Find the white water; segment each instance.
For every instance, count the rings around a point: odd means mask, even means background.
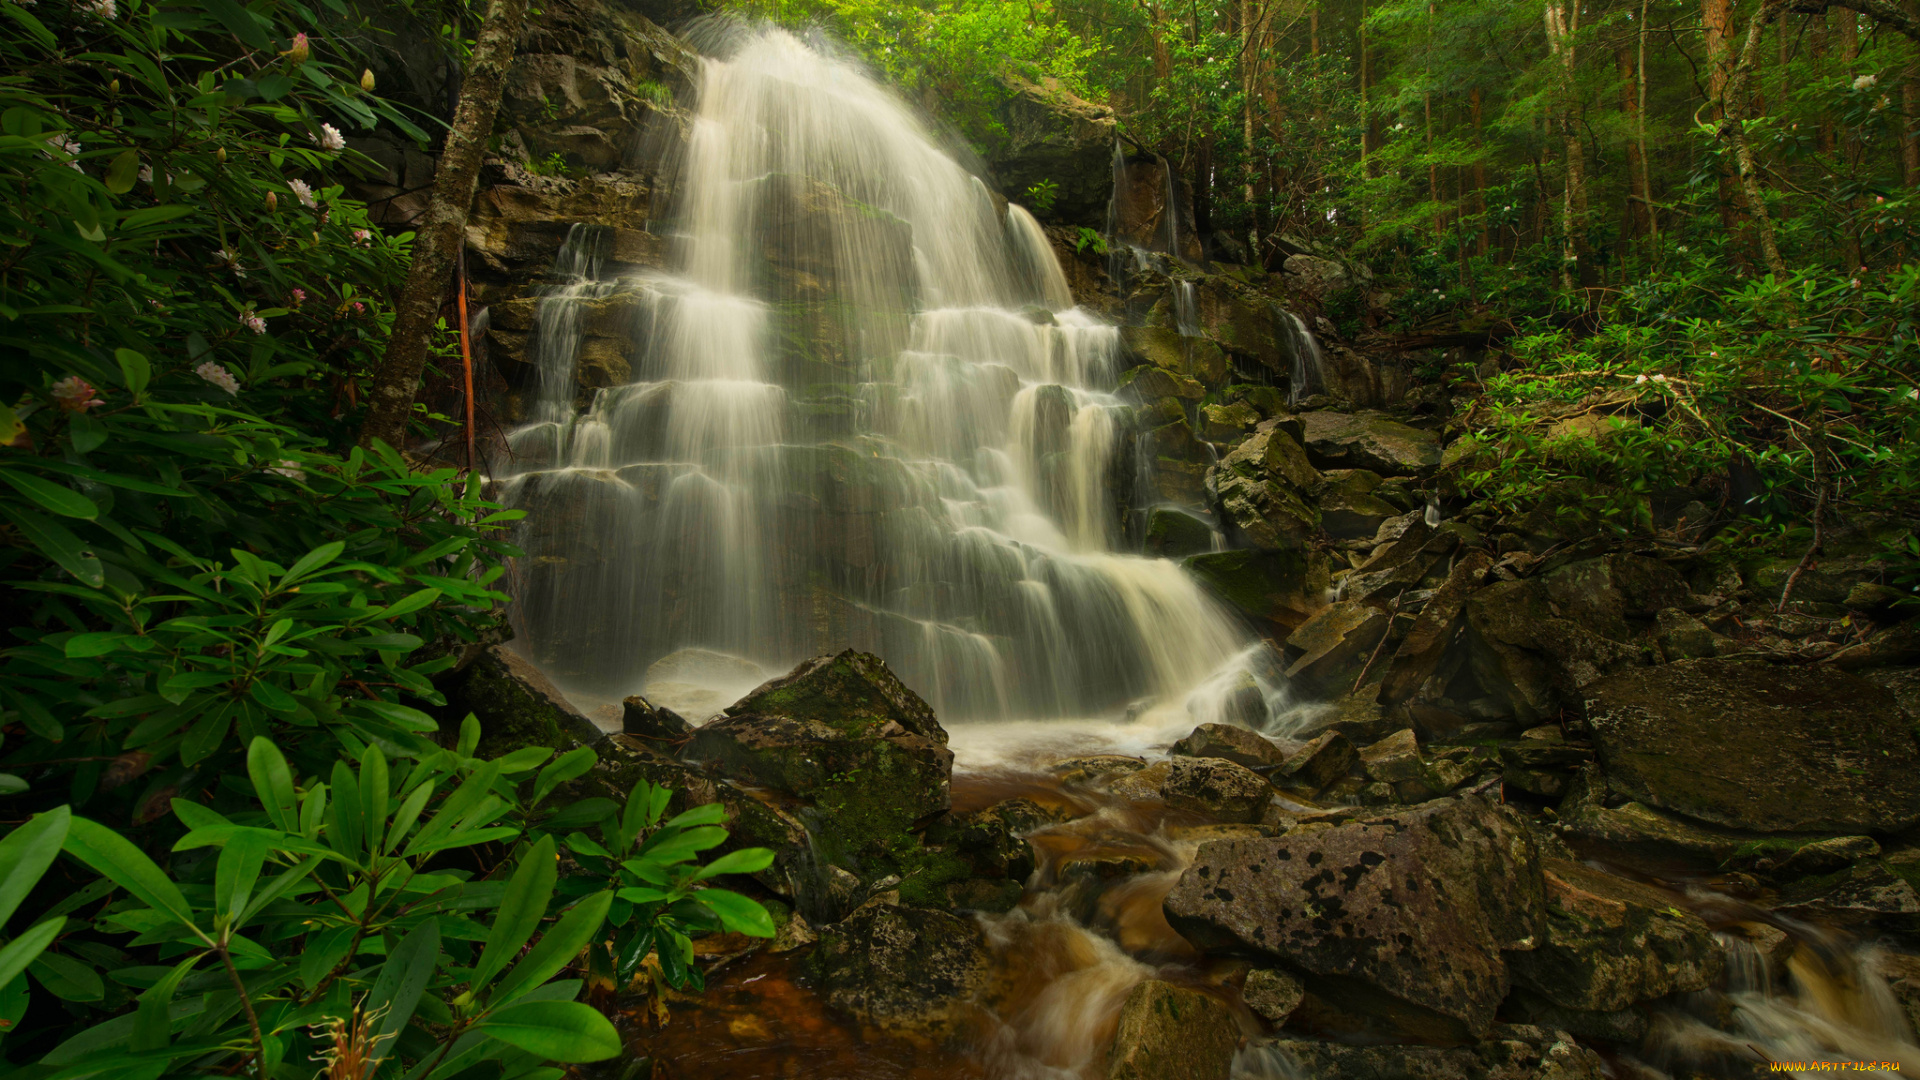
[[[1107,716],[1144,697],[1177,706],[1251,639],[1173,563],[1116,553],[1124,528],[1115,458],[1131,436],[1116,384],[1118,330],[1075,307],[1041,226],[1017,205],[1000,210],[983,185],[937,148],[918,118],[855,67],[776,29],[708,29],[692,121],[681,151],[666,228],[676,238],[674,272],[614,282],[600,277],[593,229],[576,229],[536,317],[538,394],[497,473],[514,504],[530,509],[516,618],[531,655],[570,689],[604,696],[640,691],[648,664],[685,647],[723,650],[780,671],[804,656],[850,647],[877,652],[947,720]],[[583,310],[606,323],[609,303],[632,313],[631,383],[602,389],[576,411],[574,377]]]

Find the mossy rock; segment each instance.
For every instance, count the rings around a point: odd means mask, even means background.
[[[1287,550],[1216,552],[1189,557],[1183,564],[1221,598],[1247,616],[1285,629],[1298,626],[1323,607],[1331,570],[1326,554],[1317,550],[1302,548]]]
[[[930,706],[896,678],[878,656],[847,650],[835,655],[817,657],[802,663],[786,676],[767,682],[727,709],[728,715],[752,715],[819,721],[846,735],[871,735],[890,722],[944,747],[947,738]]]
[[[1157,508],[1149,512],[1146,531],[1145,550],[1147,554],[1164,558],[1182,558],[1189,555],[1210,551],[1213,545],[1213,531],[1210,525],[1195,515],[1173,508]]]
[[[530,746],[560,749],[576,743],[591,743],[601,738],[601,729],[578,710],[537,666],[507,647],[496,645],[486,650],[463,668],[454,683],[444,689],[447,699],[442,721],[455,725],[469,712],[480,721],[482,736],[476,752],[482,757],[496,757]]]

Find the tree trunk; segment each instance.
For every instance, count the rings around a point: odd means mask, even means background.
[[[1637,121],[1636,140],[1640,170],[1640,184],[1645,200],[1646,219],[1650,249],[1658,250],[1658,214],[1652,202],[1649,155],[1647,144],[1647,101],[1648,87],[1646,63],[1646,47],[1648,28],[1648,0],[1642,0],[1640,13],[1637,60]]]
[[[1371,179],[1370,152],[1373,140],[1373,120],[1370,108],[1369,95],[1371,71],[1371,57],[1366,26],[1366,1],[1361,0],[1358,29],[1360,53],[1359,77],[1360,81],[1361,137],[1361,159],[1363,179]]]
[[[385,355],[368,391],[369,409],[359,434],[362,446],[380,440],[398,449],[404,447],[414,399],[456,256],[463,244],[466,221],[475,194],[481,160],[490,137],[506,77],[524,19],[526,0],[493,0],[463,77],[454,118],[438,163],[431,197],[415,234],[409,277],[396,306],[396,316]]]
[[[1859,55],[1858,16],[1853,10],[1842,10],[1838,22],[1838,26],[1844,79],[1851,81],[1855,73],[1853,69]],[[1843,223],[1843,258],[1846,264],[1844,268],[1849,274],[1862,267],[1864,259],[1860,237],[1855,217],[1865,204],[1862,199],[1849,200],[1849,215]],[[1844,138],[1842,159],[1847,173],[1846,179],[1851,181],[1858,170],[1861,153],[1861,142],[1857,129],[1850,125]]]
[[[1478,226],[1476,245],[1476,255],[1486,257],[1489,247],[1489,235],[1487,223],[1486,186],[1486,169],[1482,139],[1482,101],[1480,88],[1476,87],[1471,90],[1469,99],[1474,136],[1475,153],[1472,169],[1474,189],[1473,193],[1472,212],[1476,215]]]
[[[1573,82],[1576,60],[1573,37],[1578,31],[1578,0],[1548,0],[1545,9],[1548,42],[1552,55],[1561,69],[1557,97],[1557,119],[1562,129],[1565,157],[1565,183],[1562,205],[1562,223],[1564,242],[1561,280],[1567,291],[1573,291],[1576,272],[1581,286],[1595,282],[1591,256],[1586,243],[1586,190],[1584,170],[1584,149],[1576,124]]]
[[[1733,63],[1731,43],[1733,28],[1731,0],[1702,0],[1702,19],[1708,63],[1710,113],[1717,127],[1727,116],[1726,91]],[[1739,228],[1737,208],[1739,201],[1737,182],[1733,172],[1722,160],[1719,164],[1719,188],[1718,211],[1727,236],[1733,236]],[[1744,256],[1736,255],[1736,261],[1744,261]]]
[[[1778,282],[1785,282],[1789,275],[1777,246],[1773,224],[1763,199],[1756,160],[1744,130],[1748,109],[1748,89],[1766,24],[1783,13],[1786,0],[1761,0],[1760,7],[1752,17],[1740,58],[1726,86],[1727,116],[1720,129],[1721,136],[1732,142],[1736,157],[1739,178],[1767,267]]]
[[[1909,43],[1907,50],[1910,59],[1904,69],[1901,96],[1903,120],[1901,139],[1901,152],[1905,185],[1909,187],[1920,186],[1920,132],[1915,131],[1920,124],[1920,59],[1913,44]],[[1906,6],[1909,13],[1920,11],[1920,0],[1908,0]]]
[[[1634,238],[1646,235],[1647,196],[1642,187],[1642,166],[1640,145],[1637,139],[1628,139],[1625,148],[1627,175],[1627,196],[1622,217],[1622,251],[1630,249]],[[1621,85],[1621,109],[1632,130],[1637,133],[1640,126],[1638,111],[1637,78],[1633,50],[1624,44],[1616,48],[1616,64]]]

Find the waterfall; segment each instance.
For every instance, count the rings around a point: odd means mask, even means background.
[[[1326,387],[1325,370],[1322,352],[1317,340],[1297,314],[1276,307],[1282,332],[1281,339],[1290,364],[1289,400],[1294,406],[1310,395],[1323,392]]]
[[[851,646],[880,654],[947,719],[1110,715],[1143,696],[1178,704],[1252,639],[1174,563],[1118,553],[1127,528],[1113,486],[1128,444],[1126,407],[1116,395],[1119,331],[1076,307],[1041,227],[1019,206],[998,207],[982,183],[937,149],[924,124],[855,66],[776,29],[710,25],[697,34],[706,50],[661,229],[672,237],[672,270],[608,282],[579,229],[536,316],[540,389],[509,460],[493,467],[506,499],[530,512],[520,533],[516,625],[531,654],[567,688],[607,696],[642,691],[648,665],[683,648],[716,649],[778,671],[807,656]],[[629,326],[626,383],[602,387],[576,412],[582,310],[589,310],[602,351],[607,325]]]
[[[1193,281],[1176,279],[1172,285],[1177,332],[1184,338],[1197,338],[1200,334],[1196,285]]]

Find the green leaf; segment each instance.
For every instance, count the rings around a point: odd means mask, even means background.
[[[171,1040],[172,1024],[172,1001],[182,980],[190,973],[204,954],[195,954],[184,959],[140,996],[130,1046],[135,1051],[160,1050],[166,1048]]]
[[[344,551],[345,541],[336,541],[312,550],[295,562],[280,579],[277,585],[277,589],[285,589],[333,561]]]
[[[0,985],[5,985],[21,974],[58,936],[66,921],[64,917],[56,917],[40,923],[29,929],[0,949]]]
[[[63,850],[156,910],[168,915],[206,939],[194,925],[192,910],[177,886],[138,848],[117,833],[88,819],[72,817]]]
[[[90,658],[108,654],[115,651],[125,642],[135,637],[135,635],[115,632],[80,633],[68,639],[63,646],[63,652],[69,658]]]
[[[553,750],[547,747],[529,746],[516,750],[497,759],[501,775],[511,775],[530,770],[538,766],[552,756]]]
[[[273,50],[273,42],[259,21],[243,7],[232,0],[200,0],[200,4],[230,32],[246,45],[256,50],[269,51]]]
[[[723,925],[731,931],[757,937],[772,938],[776,932],[769,914],[763,906],[749,898],[724,889],[708,888],[694,894],[693,899],[719,917]]]
[[[554,927],[544,933],[526,957],[502,978],[489,997],[489,1002],[500,1003],[510,1001],[522,993],[546,982],[568,965],[595,939],[604,922],[613,897],[612,892],[602,891],[586,898],[562,916]]]
[[[247,761],[248,770],[257,794],[270,819],[283,832],[299,833],[298,804],[292,775],[284,757],[276,745],[264,736],[256,736],[249,747]]]
[[[29,963],[28,970],[50,993],[63,1000],[74,1002],[97,1002],[104,999],[105,987],[100,975],[93,968],[77,959],[61,954],[44,951]]]
[[[4,925],[57,856],[68,832],[71,816],[69,808],[62,806],[34,816],[0,840],[0,926]]]
[[[714,826],[704,826],[677,832],[665,828],[648,839],[637,852],[639,858],[661,865],[672,865],[692,859],[697,853],[719,845],[727,839],[727,830]]]
[[[98,507],[90,500],[69,488],[14,469],[0,470],[0,479],[48,510],[66,517],[95,521],[99,513]]]
[[[365,824],[367,850],[376,852],[382,849],[388,818],[388,798],[391,789],[389,767],[384,753],[376,743],[369,743],[360,756],[359,791],[362,819]]]
[[[301,982],[310,990],[318,987],[320,981],[346,958],[348,949],[352,946],[356,928],[350,925],[325,928],[309,933],[300,952],[299,973]]]
[[[662,825],[663,829],[713,825],[720,824],[726,820],[726,812],[724,804],[713,802],[690,808]]]
[[[139,156],[136,150],[126,149],[115,157],[110,165],[104,182],[109,191],[117,195],[131,191],[138,177],[139,167]]]
[[[0,510],[40,552],[83,584],[96,589],[103,587],[105,582],[104,568],[96,556],[70,531],[56,522],[27,511],[0,505]]]
[[[350,863],[357,864],[363,851],[364,824],[362,816],[362,803],[355,795],[358,789],[358,779],[345,761],[335,760],[331,776],[332,800],[329,807],[327,841],[331,847]]]
[[[622,1051],[619,1035],[609,1020],[596,1009],[578,1002],[530,1001],[510,1006],[486,1018],[476,1027],[493,1037],[547,1060],[571,1063],[598,1061],[618,1056]]]
[[[379,1017],[373,1033],[370,1052],[371,1062],[365,1071],[370,1076],[412,1018],[424,992],[434,976],[439,963],[440,933],[437,919],[429,917],[413,930],[392,949],[365,1001],[367,1015]]]
[[[776,854],[771,850],[764,848],[747,848],[724,854],[703,867],[694,876],[693,880],[699,881],[726,874],[748,874],[757,873],[772,865]]]
[[[392,604],[375,610],[367,618],[374,620],[388,620],[426,608],[435,602],[442,594],[442,590],[435,588],[427,588],[419,590]]]
[[[537,806],[555,788],[586,773],[598,760],[597,755],[591,748],[582,746],[570,751],[542,769],[536,780],[534,795],[527,809]]]
[[[267,838],[258,830],[245,830],[236,833],[222,848],[216,862],[215,881],[215,915],[232,922],[247,908],[255,885],[263,868],[269,845]]]
[[[558,877],[554,841],[550,835],[542,835],[526,852],[508,883],[505,895],[482,953],[474,968],[471,984],[476,991],[505,967],[531,937],[543,917]]]

